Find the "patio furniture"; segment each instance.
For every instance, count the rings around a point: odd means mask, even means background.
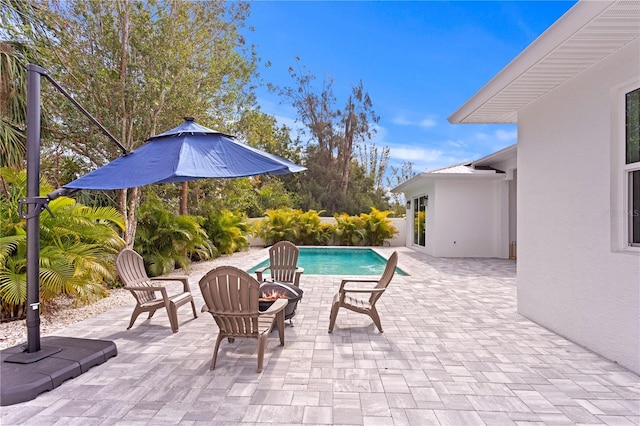
[[[338,292],[334,297],[330,316],[330,320],[328,332],[332,334],[339,308],[343,308],[370,316],[373,321],[381,333],[383,332],[379,316],[375,304],[384,292],[394,275],[397,264],[398,255],[395,251],[388,260],[384,271],[380,279],[343,279]],[[377,283],[373,288],[355,287],[347,286],[348,283]],[[368,295],[368,298],[361,297]]]
[[[206,306],[202,307],[202,312],[209,312],[213,317],[219,328],[210,369],[215,369],[218,350],[222,339],[227,338],[231,344],[235,338],[258,338],[258,362],[257,371],[262,372],[264,353],[268,337],[276,320],[281,345],[284,345],[284,310],[289,300],[283,299],[278,299],[264,312],[259,311],[260,283],[245,271],[231,266],[221,266],[210,271],[200,280],[199,284]]]
[[[255,271],[258,282],[263,282],[263,275],[266,270],[270,270],[271,279],[283,283],[291,283],[298,287],[300,278],[305,269],[297,266],[299,251],[298,247],[289,241],[281,241],[276,243],[269,249],[270,265],[266,267],[260,268]]]
[[[140,313],[149,312],[150,319],[158,309],[166,308],[172,330],[174,333],[178,332],[178,324],[177,309],[190,301],[195,319],[197,316],[196,309],[187,276],[182,276],[149,278],[145,270],[143,258],[135,251],[127,248],[120,252],[116,260],[116,268],[119,275],[124,284],[124,288],[130,291],[136,300],[136,305],[132,314],[128,329],[132,326]],[[183,284],[181,293],[169,295],[165,286],[153,284],[159,281],[177,281]]]

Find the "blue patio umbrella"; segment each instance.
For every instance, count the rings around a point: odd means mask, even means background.
[[[173,129],[152,137],[143,145],[129,154],[124,155],[102,167],[63,186],[68,189],[110,190],[136,187],[156,183],[180,182],[205,178],[231,178],[252,176],[262,174],[273,174],[277,175],[303,171],[307,169],[282,158],[257,149],[238,141],[232,136],[218,132],[197,124],[193,118],[187,116],[184,123]]]
[[[27,248],[26,252],[27,298],[27,346],[19,345],[0,351],[1,376],[0,387],[0,406],[9,405],[33,399],[40,393],[61,385],[65,381],[81,374],[93,366],[101,364],[117,354],[116,345],[111,341],[49,336],[47,340],[48,346],[41,346],[40,331],[39,272],[40,252],[39,216],[43,210],[48,209],[48,202],[62,195],[67,195],[80,189],[124,189],[153,183],[176,182],[215,177],[230,178],[269,173],[280,174],[303,171],[304,167],[238,142],[232,137],[196,124],[192,118],[188,118],[181,126],[154,137],[136,151],[130,153],[89,113],[61,86],[49,76],[47,70],[35,64],[27,64],[27,196],[20,201],[19,215],[26,220]],[[40,169],[40,121],[41,109],[40,94],[41,76],[45,78],[108,136],[126,155],[56,190],[44,197],[39,195]]]

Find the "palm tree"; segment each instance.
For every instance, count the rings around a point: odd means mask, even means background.
[[[25,158],[26,148],[26,136],[25,132],[26,122],[26,69],[23,57],[15,52],[11,44],[0,41],[0,145],[0,167],[22,167]]]
[[[107,284],[116,281],[114,266],[115,255],[126,245],[117,232],[124,227],[124,218],[113,207],[86,207],[69,198],[61,197],[48,203],[53,216],[47,213],[41,214],[40,227],[40,299],[43,304],[62,294],[74,296],[78,301],[85,303],[104,296],[107,292]],[[24,197],[26,172],[0,168],[0,175],[8,184],[8,197],[0,196],[0,282],[0,301],[2,318],[20,317],[25,312],[26,294],[26,255],[25,220],[15,213],[18,209],[17,201]],[[49,193],[53,188],[43,183],[41,193]]]
[[[22,168],[25,157],[26,145],[26,65],[30,62],[38,62],[38,44],[48,44],[49,34],[45,21],[36,18],[37,11],[44,10],[37,3],[20,0],[3,0],[0,4],[0,26],[3,30],[2,34],[5,39],[0,41],[0,167]],[[24,40],[37,40],[39,43],[25,43]],[[43,118],[43,128],[47,127]]]

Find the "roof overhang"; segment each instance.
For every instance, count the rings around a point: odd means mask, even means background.
[[[518,111],[628,44],[640,37],[640,0],[607,1],[603,0],[581,0],[570,9],[462,106],[447,119],[451,123],[517,123]]]
[[[401,193],[409,191],[413,188],[421,188],[425,182],[447,180],[504,180],[508,177],[505,173],[501,173],[494,170],[475,170],[470,173],[451,173],[429,172],[423,172],[416,175],[410,179],[391,189],[391,193]]]
[[[479,159],[468,163],[474,167],[479,166],[491,166],[503,161],[506,161],[516,157],[517,155],[517,146],[518,145],[514,144],[503,149]]]
[[[458,179],[459,180],[499,180],[510,179],[510,175],[495,170],[489,170],[477,169],[478,166],[491,166],[503,161],[509,160],[517,156],[517,143],[503,149],[476,160],[455,165],[439,169],[423,172],[416,175],[410,179],[391,189],[391,193],[401,193],[430,181]]]

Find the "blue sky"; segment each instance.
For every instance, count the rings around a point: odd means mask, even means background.
[[[270,61],[270,67],[261,67],[260,72],[263,80],[280,86],[292,86],[295,82],[289,77],[288,68],[296,65],[296,56],[300,57],[301,63],[317,77],[318,88],[325,77],[334,78],[334,93],[338,99],[337,106],[342,107],[353,86],[361,80],[372,99],[375,112],[381,117],[374,140],[377,147],[389,146],[392,165],[411,160],[414,172],[425,171],[479,158],[515,143],[517,131],[515,125],[493,125],[449,124],[447,118],[570,8],[576,1],[413,1],[409,2],[379,1],[327,2],[259,1],[252,3],[248,25],[255,29],[247,35],[247,42],[255,44],[263,66]],[[264,112],[276,116],[280,123],[296,128],[294,108],[263,88],[258,91],[258,102]]]

